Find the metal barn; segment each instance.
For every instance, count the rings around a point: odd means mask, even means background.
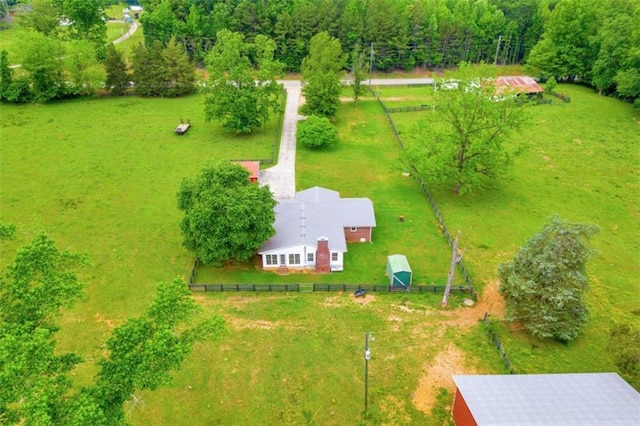
[[[388,256],[386,269],[389,280],[390,286],[395,287],[407,288],[407,287],[411,286],[412,280],[412,271],[405,255],[395,254]]]

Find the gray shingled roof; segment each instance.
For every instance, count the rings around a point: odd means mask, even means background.
[[[454,381],[479,426],[498,425],[516,426],[521,425],[538,425],[542,426],[565,425],[595,426],[605,425],[636,426],[640,424],[640,394],[615,373],[585,373],[581,374],[497,375],[481,375],[453,376]]]
[[[259,253],[271,250],[297,246],[301,244],[316,246],[318,237],[327,237],[330,251],[341,252],[347,251],[343,227],[375,227],[376,223],[372,201],[366,198],[340,198],[338,192],[319,187],[314,187],[303,191],[298,192],[293,200],[282,200],[275,208],[276,218],[274,226],[277,233],[260,248]]]

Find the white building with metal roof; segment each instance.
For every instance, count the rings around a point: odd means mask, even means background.
[[[280,200],[275,208],[276,218],[274,225],[276,232],[258,251],[262,258],[263,269],[309,269],[318,272],[341,271],[344,267],[344,254],[347,250],[347,242],[370,242],[373,228],[376,224],[373,203],[367,198],[341,198],[339,192],[319,187],[315,187],[295,193],[295,198]]]

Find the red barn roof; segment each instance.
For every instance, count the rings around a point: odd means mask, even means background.
[[[249,173],[249,178],[251,182],[256,182],[258,181],[260,166],[260,162],[258,161],[241,161],[237,162],[233,162],[240,165],[244,167]]]
[[[524,94],[541,93],[545,90],[537,83],[535,79],[529,76],[501,76],[496,79],[496,84],[498,92],[505,90],[512,91],[519,94],[526,93]]]

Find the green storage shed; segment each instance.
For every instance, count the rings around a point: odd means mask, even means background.
[[[412,280],[412,271],[405,255],[398,254],[388,256],[388,259],[386,269],[389,280],[390,286],[395,287],[407,288],[407,287],[411,286]]]

